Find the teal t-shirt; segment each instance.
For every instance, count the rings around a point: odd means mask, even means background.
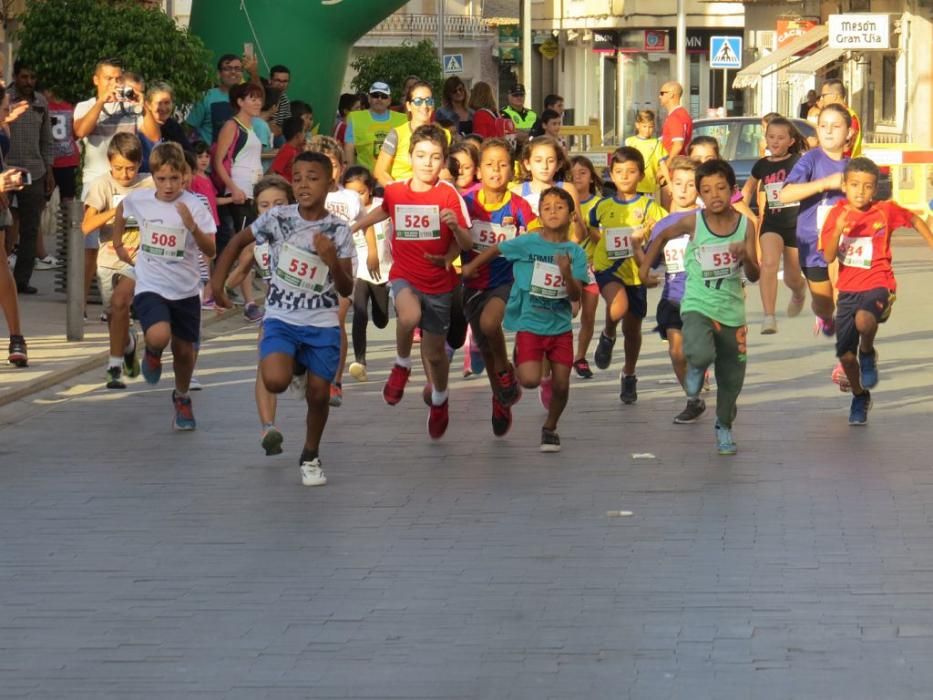
[[[560,335],[572,329],[572,310],[559,270],[554,262],[556,254],[564,254],[570,256],[572,276],[584,284],[588,282],[587,259],[583,250],[577,243],[569,241],[556,243],[545,240],[535,231],[501,243],[499,247],[501,256],[512,262],[514,280],[508,301],[503,325],[509,331],[525,331],[544,336]]]
[[[742,264],[728,252],[729,245],[736,243],[744,243],[748,221],[745,216],[740,216],[734,232],[724,237],[711,232],[707,226],[704,212],[697,211],[695,232],[685,251],[686,284],[680,310],[682,315],[688,312],[696,312],[724,325],[734,327],[744,326],[746,322],[745,298],[741,274]]]

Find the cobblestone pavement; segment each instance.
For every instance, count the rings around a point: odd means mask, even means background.
[[[344,407],[333,410],[322,455],[330,482],[324,489],[301,488],[297,473],[304,405],[283,398],[279,407],[287,454],[264,458],[252,402],[255,331],[229,319],[211,329],[224,334],[204,344],[198,375],[207,388],[193,398],[200,429],[192,435],[170,432],[170,383],[107,393],[97,372],[0,412],[0,697],[59,698],[781,698],[928,698],[933,696],[933,432],[930,427],[933,255],[911,238],[898,253],[899,301],[879,340],[881,379],[867,428],[847,426],[848,399],[829,383],[833,345],[811,336],[811,318],[782,319],[778,336],[759,336],[757,290],[752,288],[749,374],[736,427],[738,456],[715,455],[711,414],[692,427],[670,424],[682,405],[661,343],[646,331],[637,405],[624,407],[617,398],[620,359],[590,382],[575,381],[561,432],[565,450],[557,456],[537,452],[542,410],[530,393],[518,404],[514,429],[504,440],[490,435],[488,387],[483,379],[452,383],[452,426],[442,442],[429,443],[417,379],[399,407],[386,407],[379,394],[392,354],[385,332],[376,337],[369,384],[347,385]]]

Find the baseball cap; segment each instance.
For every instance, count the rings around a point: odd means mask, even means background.
[[[390,86],[386,83],[381,81],[376,81],[370,86],[369,91],[370,94],[375,93],[391,94]]]
[[[509,94],[513,96],[525,96],[525,88],[523,84],[516,84],[510,89]]]

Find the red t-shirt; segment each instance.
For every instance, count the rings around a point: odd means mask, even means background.
[[[498,136],[496,122],[497,116],[487,109],[479,109],[474,112],[473,121],[473,132],[485,138],[489,138]]]
[[[678,106],[669,113],[663,125],[661,139],[663,146],[670,153],[672,145],[676,141],[683,141],[683,146],[680,155],[686,155],[686,149],[692,139],[693,122],[688,111],[682,106]]]
[[[388,280],[404,279],[419,291],[429,294],[439,294],[451,292],[460,281],[453,269],[443,269],[425,259],[424,254],[446,255],[453,239],[453,233],[447,225],[440,221],[440,211],[450,209],[456,213],[458,224],[465,229],[471,226],[465,203],[452,185],[440,180],[431,190],[424,192],[412,191],[409,180],[392,183],[384,188],[382,207],[392,219],[391,249],[393,260]]]
[[[347,128],[347,122],[345,119],[341,119],[336,125],[334,131],[333,136],[341,145],[345,145],[346,132]]]
[[[840,292],[859,292],[882,288],[894,291],[897,284],[892,269],[891,235],[895,229],[912,225],[913,213],[890,201],[875,202],[867,211],[860,211],[849,206],[845,199],[835,204],[828,214],[821,233],[821,248],[825,248],[827,243],[835,236],[840,218],[844,219],[838,255],[839,265],[839,274],[836,286]]]
[[[75,167],[80,164],[80,153],[77,142],[73,136],[74,106],[68,102],[62,101],[53,102],[49,100],[48,107],[52,140],[51,151],[54,159],[53,168]]]
[[[285,178],[288,182],[292,182],[292,168],[293,162],[299,153],[299,150],[287,142],[279,150],[270,167],[270,172],[280,175]]]

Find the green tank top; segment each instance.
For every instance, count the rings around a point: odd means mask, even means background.
[[[696,216],[695,232],[685,251],[686,286],[680,313],[696,312],[727,326],[740,327],[746,324],[744,289],[742,285],[741,264],[728,250],[732,243],[744,243],[748,222],[745,216],[740,216],[736,229],[727,236],[719,236],[708,229],[704,214],[701,210]]]

